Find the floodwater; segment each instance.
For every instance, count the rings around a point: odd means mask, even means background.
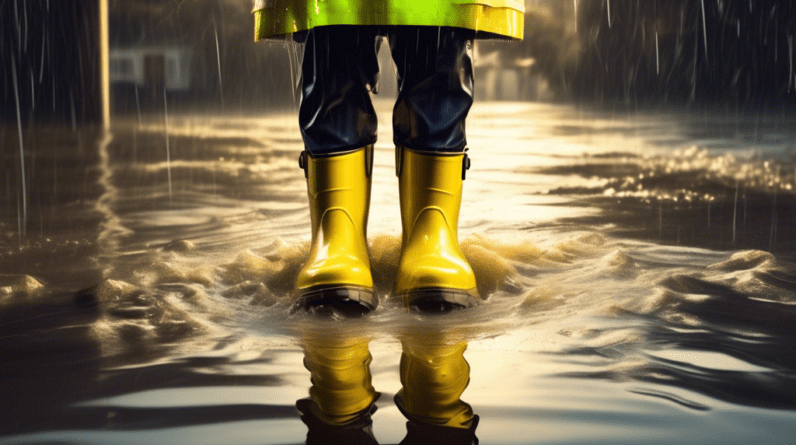
[[[371,353],[370,369],[360,361],[349,368],[382,393],[372,420],[379,443],[399,443],[407,429],[392,397],[403,389],[398,367],[404,351],[423,369],[408,373],[403,390],[431,398],[452,381],[470,380],[461,398],[481,419],[476,433],[482,444],[671,443],[796,444],[796,123],[791,116],[647,111],[628,114],[596,112],[563,105],[517,103],[476,103],[467,124],[473,166],[467,176],[459,235],[487,302],[473,309],[434,318],[406,312],[388,297],[399,251],[400,223],[388,101],[376,101],[382,127],[376,153],[369,229],[370,251],[382,305],[370,316],[354,320],[288,314],[290,289],[308,247],[309,223],[304,178],[296,163],[301,144],[294,113],[222,115],[176,114],[136,116],[117,119],[109,132],[83,128],[39,128],[23,131],[28,197],[22,206],[16,127],[2,129],[5,186],[0,209],[0,443],[140,443],[301,444],[307,432],[294,407],[313,385],[303,360],[307,355]],[[455,374],[436,373],[422,363],[449,363]]]

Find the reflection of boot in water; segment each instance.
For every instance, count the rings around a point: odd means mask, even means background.
[[[479,417],[476,415],[471,423],[469,428],[465,429],[425,424],[411,421],[407,422],[407,434],[399,445],[478,445],[478,439],[475,435],[475,431],[478,423]]]
[[[300,412],[302,421],[308,426],[306,445],[374,445],[378,444],[373,434],[371,416],[376,410],[376,406],[372,405],[364,410],[354,415],[352,420],[344,424],[334,425],[326,424],[312,413],[318,409],[310,398],[297,400],[296,407]]]
[[[452,345],[440,344],[430,344],[422,339],[418,341],[404,341],[400,369],[402,388],[395,397],[396,404],[407,420],[407,434],[401,445],[478,445],[478,440],[475,433],[479,418],[473,414],[471,406],[459,399],[468,384],[470,368],[463,356],[466,345],[465,341]]]
[[[378,444],[373,436],[371,416],[376,410],[375,402],[380,394],[375,391],[372,385],[369,367],[371,356],[368,349],[368,340],[360,339],[342,339],[332,336],[321,339],[313,339],[305,341],[305,366],[311,373],[312,386],[310,390],[310,398],[298,400],[296,406],[302,415],[301,419],[308,426],[307,445],[320,444]]]

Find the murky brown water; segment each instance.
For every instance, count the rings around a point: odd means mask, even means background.
[[[590,112],[563,105],[479,103],[467,123],[473,167],[468,174],[460,227],[464,250],[475,269],[480,290],[491,298],[478,308],[433,320],[406,313],[388,298],[398,256],[400,228],[393,150],[388,125],[382,125],[376,156],[369,235],[375,278],[383,299],[376,313],[362,320],[318,320],[302,315],[288,316],[288,294],[307,249],[309,220],[304,179],[296,160],[301,144],[293,113],[224,116],[195,114],[159,115],[117,119],[112,130],[34,128],[24,133],[27,202],[23,208],[16,128],[2,127],[5,192],[0,207],[0,334],[1,443],[302,443],[306,430],[293,407],[311,385],[302,352],[318,335],[366,346],[373,358],[370,368],[374,389],[383,393],[373,420],[379,443],[398,443],[405,433],[405,422],[392,400],[402,387],[398,374],[402,349],[426,358],[441,346],[466,345],[471,381],[462,397],[482,419],[476,432],[482,443],[790,443],[796,441],[796,354],[796,263],[795,133],[792,118],[651,112],[626,115]],[[389,102],[377,102],[381,123],[389,123]],[[409,381],[403,390],[428,387],[425,381]]]

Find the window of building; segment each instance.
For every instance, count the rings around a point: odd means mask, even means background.
[[[119,78],[127,78],[133,76],[133,65],[132,60],[125,58],[110,59],[110,72],[111,76]]]

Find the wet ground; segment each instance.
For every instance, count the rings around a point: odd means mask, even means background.
[[[400,224],[388,101],[379,101],[380,139],[377,145],[369,235],[375,279],[383,302],[372,316],[353,321],[289,315],[289,292],[308,247],[309,231],[304,178],[296,163],[301,144],[293,113],[220,115],[201,114],[148,115],[116,119],[111,130],[37,127],[23,131],[25,188],[22,184],[17,127],[2,127],[4,191],[0,205],[0,443],[302,443],[307,432],[294,407],[312,385],[302,361],[322,340],[341,349],[365,347],[373,357],[369,370],[374,388],[382,393],[373,422],[379,443],[398,443],[407,430],[392,397],[402,389],[398,368],[402,352],[444,362],[445,352],[466,346],[470,383],[461,397],[481,418],[476,435],[483,444],[570,443],[796,443],[796,177],[796,127],[793,116],[734,113],[597,112],[560,104],[477,103],[467,124],[472,166],[466,181],[460,235],[486,303],[472,310],[433,319],[407,313],[388,297],[399,251]],[[431,382],[407,378],[403,391],[426,390]]]

